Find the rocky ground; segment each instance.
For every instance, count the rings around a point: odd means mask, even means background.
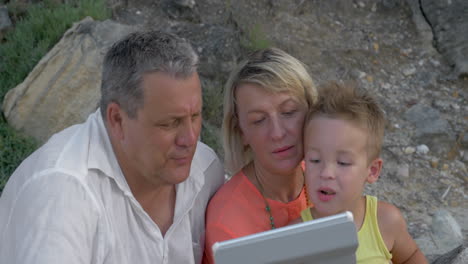
[[[107,0],[113,11],[113,20],[136,28],[169,30],[186,38],[193,43],[201,58],[200,72],[206,97],[205,104],[204,139],[222,155],[218,139],[214,137],[219,129],[221,117],[220,96],[223,84],[233,66],[250,49],[267,45],[279,47],[295,56],[309,66],[311,74],[318,84],[331,80],[352,80],[375,93],[386,113],[388,121],[383,149],[384,171],[378,182],[366,188],[367,192],[398,206],[406,217],[409,230],[430,260],[465,242],[465,260],[468,260],[466,245],[468,241],[468,125],[468,2],[461,0],[442,1],[434,0],[329,0],[325,1],[309,0],[276,1],[268,0],[131,0]]]

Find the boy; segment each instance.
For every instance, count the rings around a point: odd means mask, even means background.
[[[383,162],[379,156],[383,139],[385,122],[384,115],[375,101],[364,91],[352,86],[334,83],[319,88],[319,103],[311,107],[306,119],[304,138],[305,161],[306,167],[305,174],[309,198],[314,206],[301,212],[303,221],[332,215],[346,211],[352,211],[358,235],[359,246],[356,253],[358,263],[411,263],[427,263],[426,259],[408,232],[404,218],[398,209],[389,203],[378,201],[376,197],[362,195],[365,183],[372,183],[377,180],[381,171]]]

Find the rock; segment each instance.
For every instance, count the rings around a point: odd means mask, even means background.
[[[409,176],[409,165],[407,164],[402,164],[399,168],[398,166],[397,172],[397,176],[400,178],[408,178]]]
[[[419,35],[425,52],[429,54],[435,54],[436,52],[432,44],[433,38],[433,34],[432,29],[421,10],[420,4],[420,0],[405,0],[410,5],[412,13],[412,20],[415,25]]]
[[[446,101],[442,100],[436,100],[433,102],[433,106],[437,107],[439,109],[443,110],[448,111],[450,107],[450,101],[444,100]]]
[[[416,68],[412,66],[410,66],[408,67],[403,69],[403,74],[406,76],[410,76],[415,74],[416,72]]]
[[[208,77],[213,78],[219,75],[225,75],[227,76],[237,63],[237,59],[241,49],[239,44],[236,40],[238,39],[238,34],[233,30],[227,27],[216,25],[204,24],[190,25],[182,25],[170,28],[172,32],[189,40],[193,45],[196,50],[202,50],[199,54],[200,60],[199,73],[204,77]]]
[[[404,153],[407,154],[412,154],[417,150],[413,147],[407,147],[404,149]]]
[[[463,161],[468,163],[468,151],[464,151],[462,157],[462,159]]]
[[[454,66],[454,72],[456,76],[468,75],[468,1],[464,0],[453,0],[449,1],[431,0],[420,1],[421,9],[431,26],[434,33],[434,38],[437,50]]]
[[[8,13],[8,10],[6,6],[0,6],[0,34],[8,29],[12,27],[12,23]]]
[[[195,0],[173,0],[174,3],[179,6],[184,7],[193,8],[195,5]]]
[[[436,245],[444,252],[451,250],[459,246],[463,243],[463,237],[460,226],[450,213],[443,209],[439,209],[441,210],[436,211],[432,219],[431,231],[433,235]]]
[[[439,150],[440,152],[448,150],[455,140],[455,136],[450,132],[452,130],[447,120],[443,118],[439,111],[426,105],[420,103],[413,106],[405,112],[405,118],[414,124],[416,128],[414,136],[415,143],[422,143],[430,146],[432,149]]]
[[[436,258],[435,260],[430,263],[432,264],[464,264],[468,263],[468,248],[464,245],[460,245],[452,250]]]
[[[89,18],[74,24],[72,28],[67,31],[59,42],[46,54],[22,83],[8,92],[4,99],[3,110],[8,123],[15,128],[43,142],[53,134],[71,125],[83,122],[91,112],[95,111],[100,95],[100,85],[102,60],[106,51],[115,41],[133,30],[131,26],[125,26],[109,20],[102,22],[96,22]]]
[[[425,145],[423,144],[416,147],[416,153],[422,155],[424,155],[428,153],[429,152],[429,148]]]
[[[462,138],[461,143],[461,144],[464,148],[468,148],[468,131],[466,132],[465,132],[461,138]]]

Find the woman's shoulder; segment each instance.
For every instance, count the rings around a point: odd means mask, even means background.
[[[236,219],[238,216],[252,211],[256,200],[259,199],[254,191],[252,185],[242,171],[236,174],[221,187],[215,194],[210,201],[207,210],[207,223],[221,222],[225,222],[229,219]]]
[[[220,187],[211,199],[209,203],[208,210],[214,209],[214,207],[218,207],[222,206],[223,207],[235,205],[236,203],[231,202],[238,199],[240,195],[244,195],[248,190],[248,180],[244,173],[241,171],[236,174],[232,176],[229,180]]]

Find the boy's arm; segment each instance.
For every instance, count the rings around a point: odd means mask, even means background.
[[[379,227],[385,242],[389,250],[392,254],[392,263],[397,264],[420,264],[429,263],[425,257],[409,233],[407,229],[406,221],[398,208],[393,205],[383,202],[379,202],[378,213]]]

